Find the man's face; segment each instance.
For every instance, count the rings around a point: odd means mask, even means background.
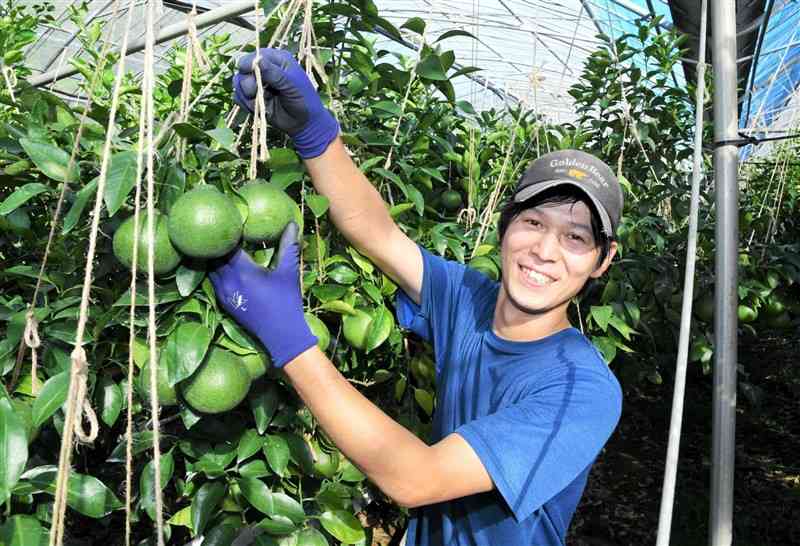
[[[592,234],[590,209],[584,202],[559,204],[545,204],[524,210],[509,224],[502,241],[502,286],[510,301],[518,310],[530,314],[543,314],[559,308],[565,310],[569,302],[582,288],[589,279],[601,276],[608,266],[616,251],[616,243],[612,242],[609,254],[601,265],[597,264],[601,249]]]

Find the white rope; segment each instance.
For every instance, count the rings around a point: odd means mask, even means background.
[[[161,463],[158,385],[158,365],[156,320],[155,309],[156,305],[154,264],[155,240],[154,232],[156,219],[155,202],[155,157],[154,135],[155,113],[154,97],[155,85],[155,29],[156,3],[152,1],[147,5],[145,48],[143,68],[145,83],[143,90],[143,101],[147,119],[146,130],[147,216],[148,258],[148,328],[150,384],[150,399],[153,439],[153,450],[154,486],[157,545],[164,546],[163,517],[163,503],[161,487]]]
[[[686,265],[684,280],[681,321],[672,410],[657,537],[657,546],[669,546],[679,452],[685,393],[686,374],[691,330],[691,315],[693,299],[696,258],[700,185],[702,177],[703,152],[702,148],[703,128],[703,109],[705,89],[705,77],[706,39],[708,0],[702,0],[701,13],[699,54],[697,68],[696,108],[694,154]]]

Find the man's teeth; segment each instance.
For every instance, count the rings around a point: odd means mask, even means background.
[[[535,283],[542,285],[553,283],[553,279],[545,275],[539,273],[531,269],[525,268],[523,266],[523,270],[527,277]]]

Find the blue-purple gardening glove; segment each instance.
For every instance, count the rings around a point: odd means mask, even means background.
[[[276,259],[277,265],[273,270],[266,270],[254,262],[247,253],[240,249],[228,257],[225,262],[209,273],[216,295],[222,306],[241,325],[260,340],[270,353],[275,367],[281,368],[297,356],[317,343],[317,339],[311,332],[304,318],[303,305],[299,285],[299,266],[298,225],[290,221],[281,237]]]
[[[288,51],[263,47],[260,51],[259,66],[263,85],[267,119],[269,124],[287,133],[293,140],[298,154],[305,159],[316,157],[322,154],[339,133],[339,126],[332,114],[326,109],[303,68]],[[234,98],[235,102],[253,114],[257,88],[257,81],[253,69],[253,63],[256,53],[251,53],[240,59],[238,72],[233,77]]]

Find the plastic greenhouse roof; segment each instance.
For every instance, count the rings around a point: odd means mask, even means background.
[[[579,79],[585,59],[598,45],[598,31],[614,37],[635,32],[637,19],[662,16],[661,27],[666,28],[673,26],[672,11],[682,9],[677,0],[374,0],[382,16],[399,26],[413,16],[427,21],[426,38],[430,44],[448,30],[467,30],[476,37],[454,36],[442,44],[455,51],[458,65],[480,67],[474,78],[460,77],[453,81],[458,98],[469,100],[477,109],[519,102],[557,122],[569,122],[575,119],[571,98],[566,91]],[[740,59],[752,68],[752,91],[741,95],[741,127],[758,131],[794,128],[800,105],[797,90],[800,79],[800,4],[794,0],[766,0],[769,5],[760,49],[754,59]],[[53,70],[67,59],[81,54],[79,44],[74,38],[75,28],[66,18],[66,7],[74,2],[67,0],[49,0],[56,8],[57,23],[41,32],[40,39],[28,50],[28,61],[35,74]],[[245,15],[201,29],[201,35],[232,33],[235,44],[250,41],[253,35],[253,14]],[[163,0],[162,26],[184,20],[192,0]],[[89,16],[105,19],[112,18],[114,0],[89,0]],[[380,36],[380,46],[413,56],[414,51]],[[195,0],[199,10],[203,11],[229,4],[229,0]],[[75,93],[75,83],[68,80],[56,82],[54,89],[64,93]],[[133,54],[129,62],[130,70],[141,70],[141,54]],[[136,16],[133,37],[143,36],[143,18]],[[157,60],[164,69],[164,54],[174,42],[160,45]],[[673,81],[681,87],[685,84],[684,71],[675,71]],[[128,2],[122,1],[117,18],[122,22]],[[113,40],[121,41],[121,28],[113,32]],[[42,0],[22,0],[23,5],[37,3]],[[694,71],[694,66],[687,63],[685,71]]]

